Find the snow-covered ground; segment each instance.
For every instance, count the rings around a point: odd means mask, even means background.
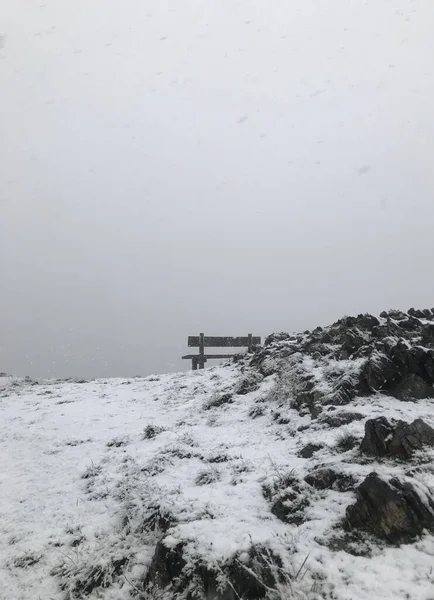
[[[41,382],[0,378],[0,598],[11,600],[60,599],[77,588],[77,582],[85,571],[112,568],[113,576],[87,596],[109,600],[127,600],[137,594],[155,550],[155,535],[137,535],[137,523],[152,516],[152,506],[171,517],[171,525],[166,534],[167,545],[184,539],[186,556],[215,565],[237,553],[247,552],[252,544],[263,546],[280,555],[294,580],[293,597],[347,600],[399,599],[430,600],[434,598],[434,536],[426,534],[415,545],[375,548],[371,557],[355,556],[323,544],[355,498],[354,492],[309,490],[310,503],[302,524],[289,526],[272,515],[263,488],[294,472],[302,478],[317,466],[337,466],[341,472],[353,475],[360,482],[370,471],[403,477],[408,466],[397,462],[355,463],[355,450],[337,451],[337,442],[343,431],[362,439],[365,418],[342,428],[330,428],[288,407],[281,419],[274,392],[275,376],[266,377],[255,391],[240,395],[232,393],[241,375],[237,365],[227,365],[201,371],[136,379],[119,379],[82,382],[52,380]],[[371,416],[386,415],[410,421],[420,417],[434,426],[434,401],[402,402],[381,395],[357,400],[343,409]],[[308,459],[299,457],[299,450],[311,442],[324,444],[324,448]],[[434,486],[433,471],[423,474],[425,486]]]

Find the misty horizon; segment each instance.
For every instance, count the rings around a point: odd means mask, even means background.
[[[432,107],[434,99],[433,46],[434,7],[429,0],[355,3],[298,0],[267,5],[261,2],[161,2],[44,0],[43,4],[22,0],[1,2],[3,19],[0,25],[0,74],[3,108],[0,123],[0,372],[33,377],[97,377],[145,375],[189,369],[187,336],[202,333],[219,336],[268,335],[276,331],[296,332],[330,324],[345,315],[434,306],[434,287],[429,271],[434,250],[433,224],[434,146]]]

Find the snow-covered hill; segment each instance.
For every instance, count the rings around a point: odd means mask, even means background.
[[[434,440],[430,426],[434,426],[434,313],[413,311],[411,315],[392,311],[378,319],[366,315],[342,320],[330,327],[292,336],[285,334],[270,335],[264,347],[238,361],[202,371],[138,379],[84,381],[0,379],[0,597],[11,600],[60,599],[200,598],[232,600],[238,598],[322,598],[340,600],[394,599],[429,600],[434,598]]]

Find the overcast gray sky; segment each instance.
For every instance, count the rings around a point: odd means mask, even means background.
[[[343,315],[394,307],[433,306],[434,206],[434,2],[430,0],[71,0],[0,0],[0,87],[0,371],[29,376],[96,376],[148,374],[190,367],[180,360],[188,334],[239,335],[298,330],[330,322]]]

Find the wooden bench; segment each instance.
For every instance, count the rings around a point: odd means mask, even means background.
[[[182,359],[188,359],[192,361],[192,370],[203,369],[208,359],[223,359],[232,357],[236,354],[209,354],[205,355],[205,347],[210,347],[223,348],[228,347],[232,348],[239,347],[246,347],[250,352],[255,345],[260,345],[262,341],[260,337],[249,334],[245,337],[216,337],[206,336],[202,333],[198,336],[188,336],[188,347],[199,347],[199,354],[195,355],[191,354],[183,356]]]

